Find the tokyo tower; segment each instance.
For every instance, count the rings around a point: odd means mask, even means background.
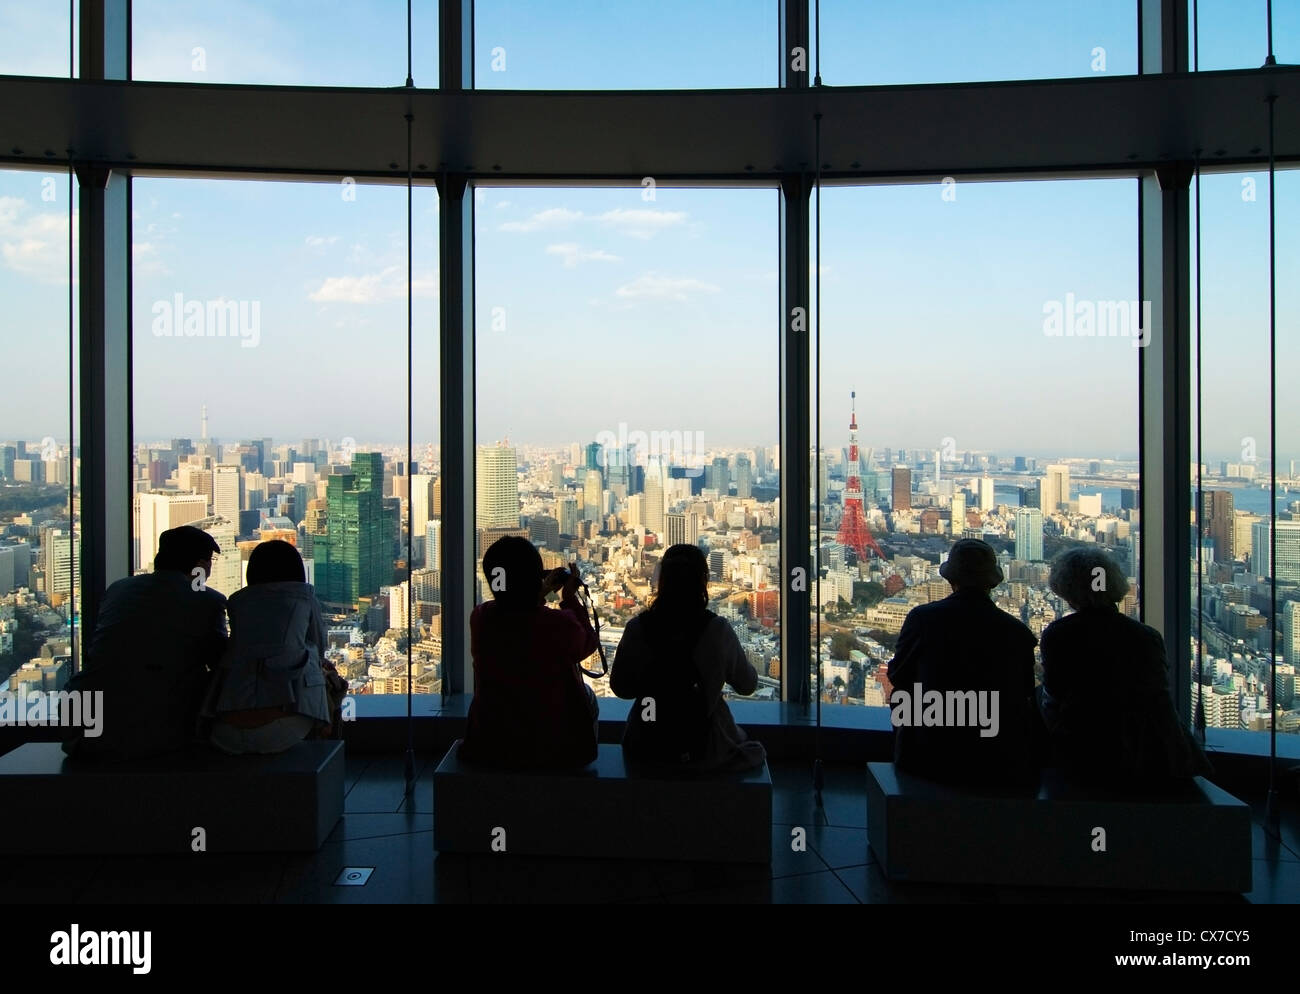
[[[860,462],[858,444],[858,429],[856,418],[855,392],[851,392],[851,412],[849,456],[850,469],[843,500],[844,512],[837,540],[843,545],[856,551],[858,562],[866,561],[868,546],[883,560],[885,556],[871,534],[864,513],[860,477]]]

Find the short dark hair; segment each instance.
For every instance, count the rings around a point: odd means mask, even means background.
[[[543,564],[540,554],[532,542],[521,536],[504,536],[493,543],[483,557],[483,573],[495,600],[509,610],[524,610],[537,606],[541,595]]]
[[[248,586],[274,582],[306,582],[306,571],[301,557],[295,546],[284,540],[276,539],[263,542],[254,548],[249,558],[246,578]]]
[[[220,546],[209,533],[191,525],[183,525],[163,532],[160,536],[158,549],[154,561],[154,571],[174,570],[188,571],[198,563],[214,554],[220,553]]]

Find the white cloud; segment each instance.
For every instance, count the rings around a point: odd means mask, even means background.
[[[26,276],[33,277],[43,282],[66,283],[68,251],[68,217],[65,209],[41,209],[32,207],[20,197],[0,197],[0,260],[7,267]],[[74,211],[74,230],[77,222]]]
[[[404,267],[392,266],[378,272],[356,276],[337,276],[327,277],[318,288],[308,295],[313,302],[329,303],[368,303],[406,297],[407,290],[404,274]],[[412,286],[412,294],[416,297],[437,297],[437,275],[422,274],[415,277]]]
[[[512,202],[508,200],[504,200],[496,203],[495,206],[498,209],[504,209],[510,207]]]
[[[618,297],[629,299],[656,299],[686,301],[699,294],[720,292],[720,287],[694,278],[664,276],[652,272],[643,275],[629,283],[619,287],[615,292]]]
[[[158,254],[158,245],[151,242],[134,242],[132,246],[133,276],[158,276],[169,275],[170,271]]]
[[[336,243],[340,240],[338,235],[323,236],[321,235],[310,235],[305,238],[305,243],[309,248],[318,249],[327,247]]]
[[[575,211],[564,208],[551,208],[534,213],[528,220],[503,222],[499,227],[500,231],[519,232],[531,232],[549,228],[568,225],[582,219],[584,215],[581,211]]]
[[[685,223],[688,217],[687,212],[677,211],[662,211],[654,209],[626,209],[620,208],[610,210],[596,216],[597,221],[611,226],[621,233],[636,238],[647,239],[664,230]]]
[[[621,257],[608,253],[601,249],[584,250],[576,243],[557,243],[546,246],[546,254],[561,256],[565,268],[576,268],[580,263],[590,261],[621,262]]]

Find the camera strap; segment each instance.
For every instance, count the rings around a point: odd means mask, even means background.
[[[579,579],[579,586],[583,594],[579,599],[592,624],[597,640],[597,649],[602,667],[598,673],[580,666],[581,672],[590,678],[598,679],[608,675],[609,667],[603,645],[600,640],[600,624],[598,614],[586,584]]]

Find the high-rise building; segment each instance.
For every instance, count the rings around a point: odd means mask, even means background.
[[[31,586],[30,572],[33,559],[31,546],[24,542],[11,545],[0,546],[0,596],[6,595],[19,588]]]
[[[1040,506],[1045,514],[1050,514],[1069,501],[1070,497],[1070,479],[1068,466],[1063,464],[1049,464],[1045,469],[1045,473],[1040,483],[1041,489],[1041,495]]]
[[[950,534],[955,539],[959,539],[966,526],[966,502],[964,493],[957,493],[951,498],[950,509]]]
[[[1277,582],[1300,583],[1300,521],[1288,521],[1282,520],[1277,522],[1277,562],[1275,574]],[[1254,523],[1251,528],[1251,572],[1258,577],[1274,575],[1271,562],[1270,522],[1267,518]]]
[[[645,494],[635,494],[628,498],[626,516],[626,526],[630,529],[645,528]]]
[[[585,455],[584,468],[587,470],[595,470],[600,471],[603,467],[603,445],[599,442],[590,442],[585,447]]]
[[[377,594],[380,588],[391,583],[393,576],[392,550],[396,521],[383,496],[383,459],[380,453],[355,453],[350,472],[331,475],[328,479],[326,505],[327,533],[314,539],[316,584],[318,595],[323,602],[344,605],[356,605],[361,597]]]
[[[424,545],[427,524],[434,517],[433,502],[435,479],[431,474],[417,474],[410,476],[410,524],[412,540],[412,555],[414,561],[428,562],[428,555]]]
[[[1025,487],[1018,487],[1018,503],[1020,507],[1028,507],[1041,508],[1041,480],[1040,483]]]
[[[438,570],[440,566],[440,553],[441,543],[440,539],[441,519],[433,518],[426,522],[424,528],[425,536],[423,562],[427,570]]]
[[[720,495],[726,496],[729,492],[730,486],[730,476],[727,457],[715,457],[706,469],[706,487],[716,489]]]
[[[46,597],[57,598],[68,594],[80,586],[80,562],[79,541],[77,537],[62,529],[46,529],[42,535],[41,554],[41,565],[44,576]]]
[[[217,465],[212,471],[213,491],[213,514],[225,518],[228,522],[237,525],[238,513],[241,508],[241,490],[240,467],[236,465]],[[297,513],[302,515],[302,508]]]
[[[665,516],[664,473],[661,465],[656,459],[647,467],[645,489],[645,524],[647,529],[657,536],[663,536],[665,528]]]
[[[669,513],[665,515],[666,534],[665,543],[670,546],[686,542],[687,515],[683,513]]]
[[[912,505],[911,500],[911,471],[908,467],[897,466],[892,469],[891,508],[895,511],[910,510]]]
[[[1202,493],[1201,521],[1203,538],[1209,539],[1213,544],[1214,561],[1221,563],[1232,563],[1236,557],[1234,541],[1234,495],[1228,490],[1210,490]]]
[[[237,545],[237,523],[228,518],[217,514],[192,522],[193,526],[205,531],[216,541],[221,552],[213,557],[211,574],[206,578],[206,585],[228,597],[243,586],[243,565],[241,553]]]
[[[748,498],[752,496],[753,473],[748,454],[741,453],[736,456],[735,476],[736,492],[737,498]]]
[[[556,516],[559,523],[560,534],[567,536],[576,536],[578,532],[578,505],[577,498],[571,494],[564,494],[556,497]]]
[[[1300,601],[1285,601],[1280,607],[1282,625],[1284,660],[1292,666],[1300,665]]]
[[[994,480],[988,475],[979,478],[977,482],[978,502],[979,510],[987,512],[994,509],[996,500]]]
[[[558,551],[560,530],[558,519],[547,515],[536,515],[529,518],[528,526],[530,539],[534,544],[553,551]]]
[[[207,497],[197,494],[165,492],[139,494],[136,499],[135,556],[137,571],[151,571],[154,557],[157,553],[160,536],[163,532],[207,517]]]
[[[584,520],[599,521],[602,516],[603,502],[602,503],[603,485],[602,473],[596,468],[587,468],[584,475],[583,512]]]
[[[1015,522],[1015,556],[1017,560],[1033,562],[1043,560],[1043,513],[1041,509],[1020,507],[1016,509]]]
[[[476,527],[480,529],[487,528],[518,528],[520,512],[516,452],[513,447],[500,445],[489,447],[479,447],[476,456],[477,487],[476,496]]]

